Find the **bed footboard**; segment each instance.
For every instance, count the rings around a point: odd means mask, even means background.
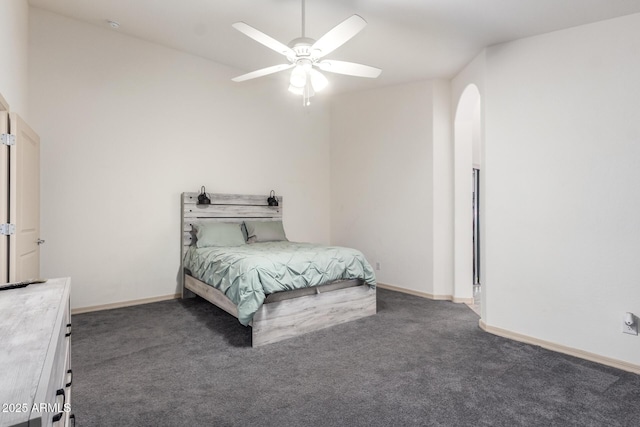
[[[366,285],[331,291],[262,305],[253,317],[252,336],[252,346],[255,347],[276,342],[325,328],[376,314],[376,290]]]
[[[255,313],[252,323],[252,346],[255,347],[276,342],[325,328],[376,314],[376,290],[366,285],[347,288],[318,293],[311,295],[265,304]],[[234,303],[219,290],[200,281],[185,273],[183,292],[191,292],[198,295],[237,318],[238,312]]]

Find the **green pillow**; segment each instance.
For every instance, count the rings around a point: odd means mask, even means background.
[[[211,222],[213,223],[202,224],[198,225],[196,234],[197,240],[195,245],[199,248],[210,247],[239,246],[245,244],[245,238],[244,238],[240,223],[233,223]]]
[[[287,241],[287,239],[283,227],[282,221],[245,221],[244,223],[247,231],[248,239],[248,243],[278,241]]]

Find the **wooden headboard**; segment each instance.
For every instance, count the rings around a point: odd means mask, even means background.
[[[200,224],[213,221],[222,222],[241,222],[245,220],[254,220],[265,221],[282,220],[283,197],[277,196],[279,206],[268,206],[267,195],[208,194],[211,200],[211,205],[197,205],[197,198],[200,193],[194,192],[184,192],[182,196],[182,216],[181,220],[182,242],[181,260],[184,259],[184,254],[192,242],[192,224]]]

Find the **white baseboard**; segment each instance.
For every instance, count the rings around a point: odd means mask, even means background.
[[[469,298],[458,298],[454,297],[450,300],[455,303],[463,303],[468,305],[470,304],[474,304],[474,302],[475,302],[473,297]]]
[[[71,314],[79,314],[91,312],[120,308],[144,304],[157,302],[181,298],[181,293],[168,295],[127,301],[108,304],[85,307],[75,308],[71,310]]]
[[[379,282],[376,284],[381,288],[395,291],[403,293],[421,297],[433,300],[442,300],[451,301],[455,303],[473,304],[474,300],[473,298],[455,298],[451,295],[437,295],[419,291],[417,291],[400,287]]]
[[[500,328],[487,325],[481,318],[479,321],[479,327],[486,332],[517,341],[539,346],[549,350],[569,355],[619,369],[637,374],[640,374],[640,365],[638,365],[596,354],[555,343],[514,332]]]

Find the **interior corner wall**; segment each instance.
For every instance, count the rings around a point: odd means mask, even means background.
[[[181,245],[180,214],[180,194],[185,191],[199,191],[203,184],[209,192],[268,195],[271,188],[284,197],[284,226],[290,240],[329,243],[329,108],[318,97],[307,110],[276,81],[268,78],[240,84],[229,81],[238,71],[198,57],[34,8],[30,11],[30,107],[33,115],[31,124],[41,136],[42,239],[41,269],[43,277],[72,276],[72,307],[85,307],[176,294]]]
[[[640,337],[621,333],[624,312],[640,313],[640,215],[638,184],[640,180],[640,86],[637,81],[640,74],[640,13],[520,40],[488,48],[486,56],[487,67],[485,111],[486,134],[484,152],[486,245],[487,311],[483,317],[487,325],[640,366]]]
[[[451,85],[449,80],[433,80],[433,137],[432,162],[431,167],[433,176],[432,180],[433,192],[433,218],[432,222],[433,232],[433,295],[448,296],[454,296],[454,222],[453,147],[451,113]]]
[[[382,283],[420,292],[433,293],[433,175],[432,171],[433,117],[433,82],[426,81],[346,94],[334,98],[331,110],[331,244],[354,247],[362,251],[373,266],[379,261],[381,270],[376,271],[377,280]]]
[[[0,52],[3,59],[0,74],[0,93],[9,104],[11,111],[18,114],[26,120],[30,117],[27,106],[28,90],[27,82],[28,68],[29,7],[26,0],[1,0],[0,5]]]

